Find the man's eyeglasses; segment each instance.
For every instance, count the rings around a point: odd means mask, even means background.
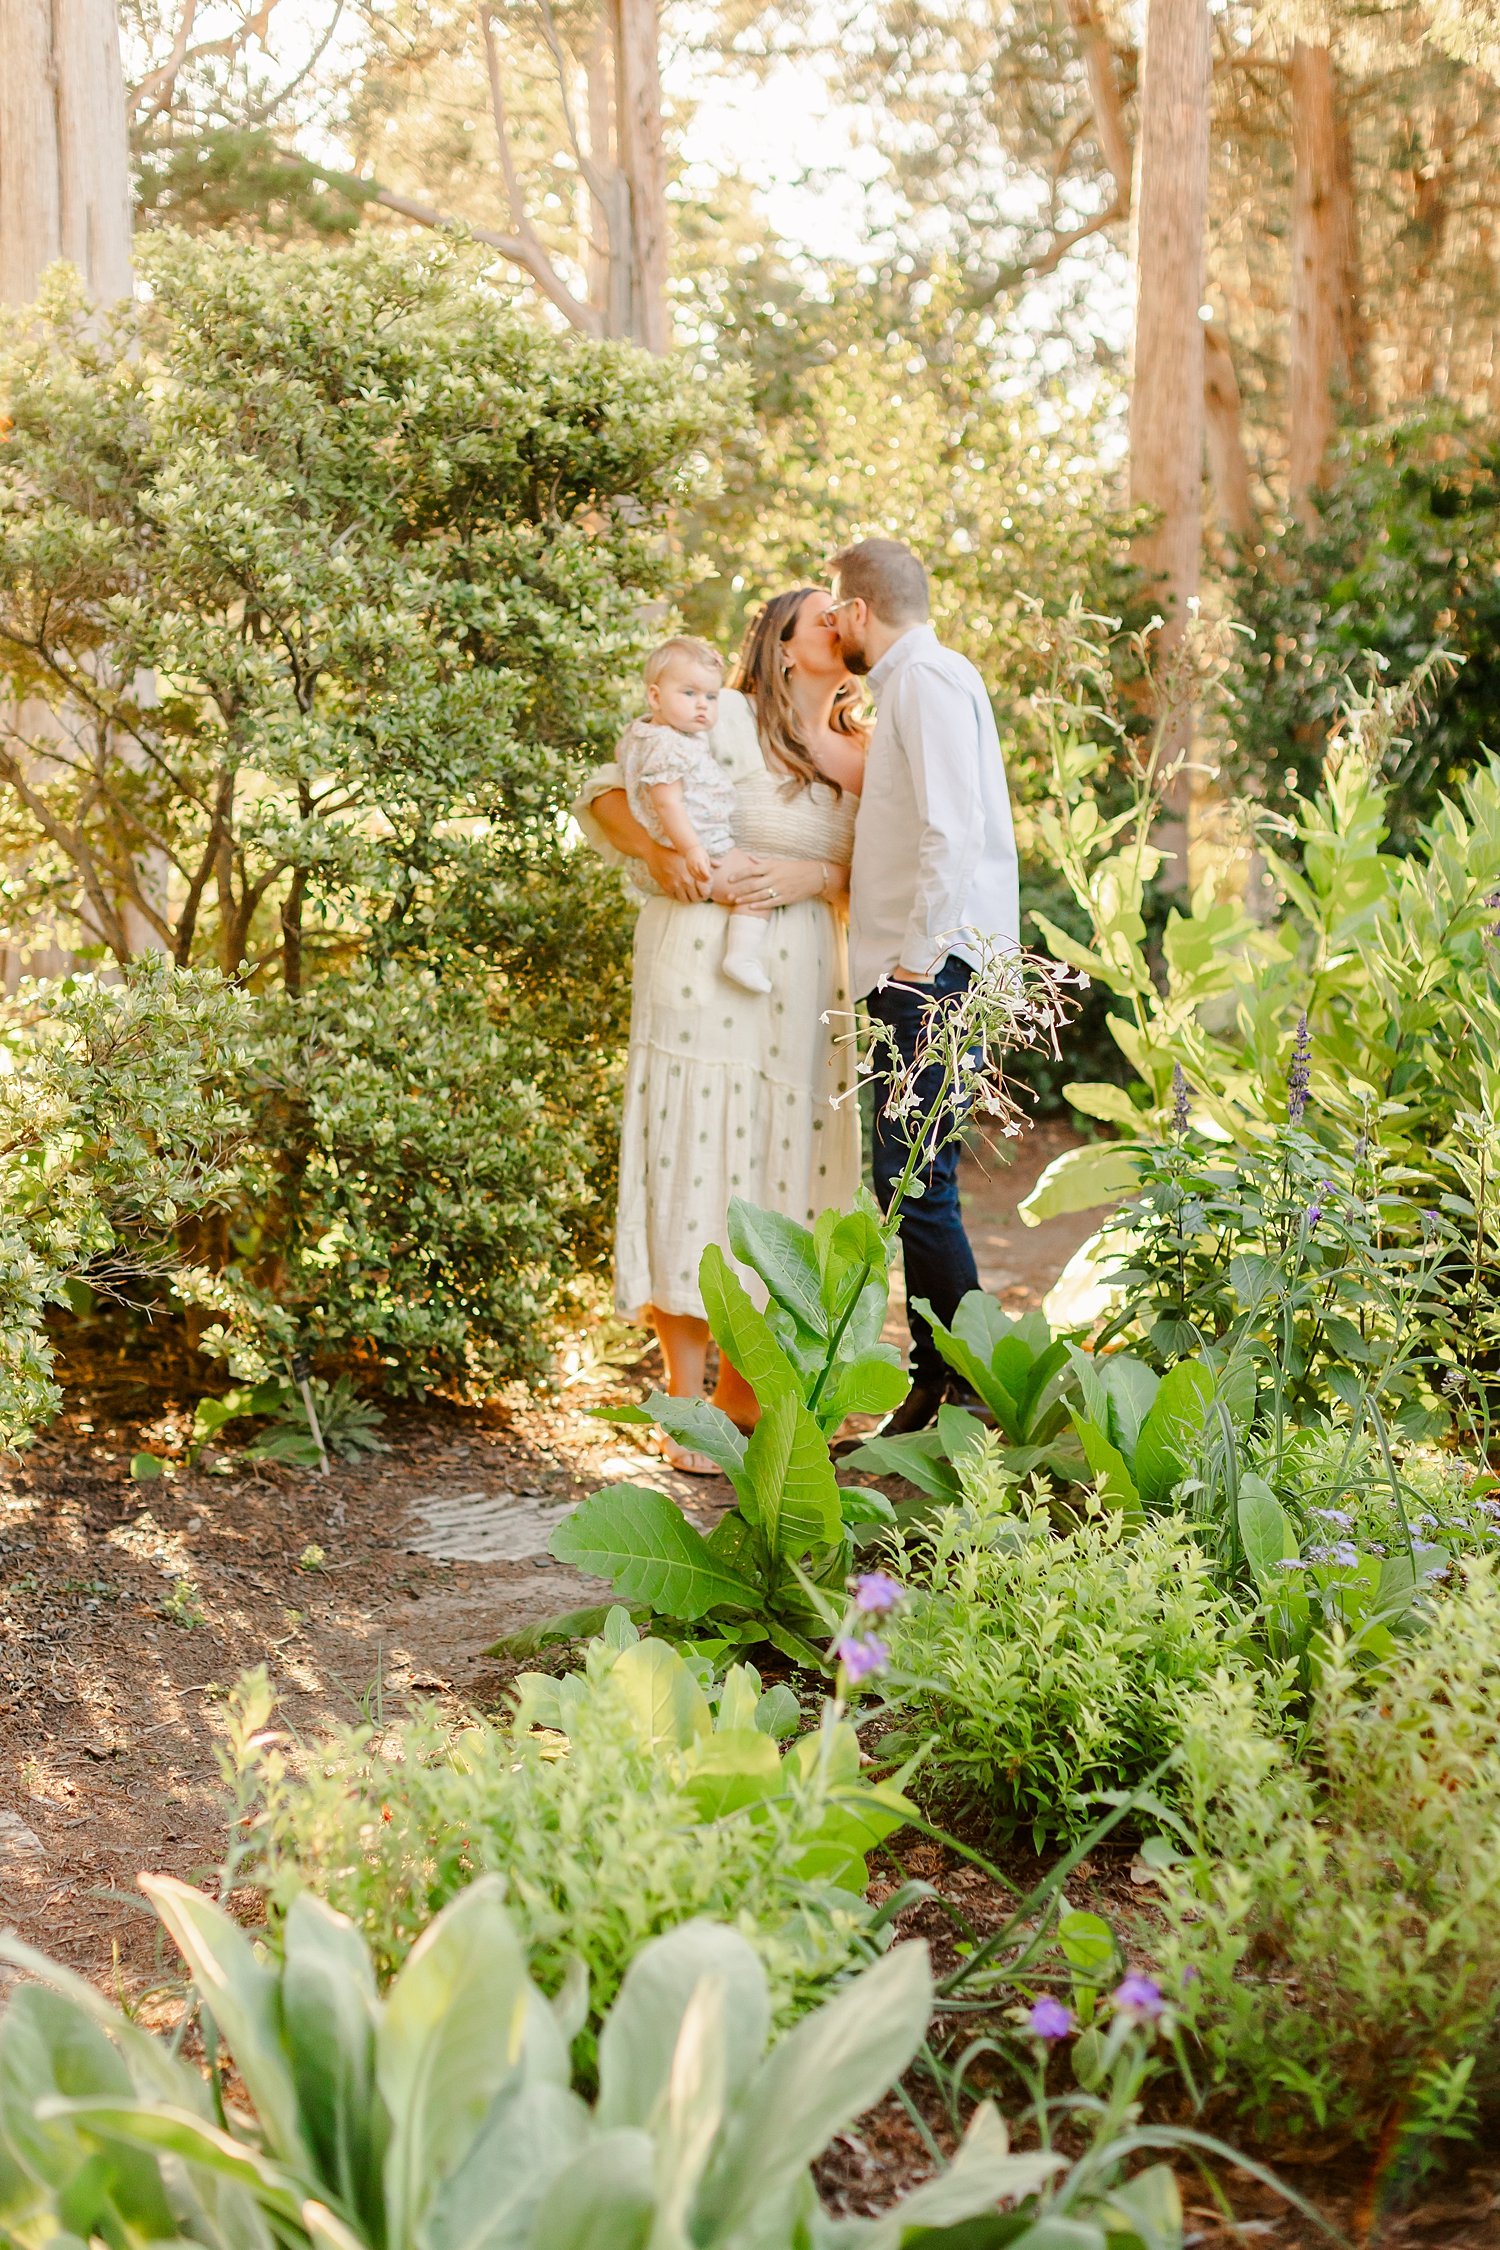
[[[830,605],[822,612],[821,621],[825,626],[832,625],[840,611],[849,607],[860,597],[847,597]]]

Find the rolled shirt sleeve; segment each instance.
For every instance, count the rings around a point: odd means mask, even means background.
[[[616,789],[623,791],[626,785],[623,771],[616,761],[596,768],[587,776],[571,808],[572,816],[592,849],[609,864],[624,867],[630,864],[628,857],[611,844],[593,814],[592,807],[597,798]]]
[[[921,823],[912,903],[901,944],[899,965],[925,975],[933,973],[965,931],[967,913],[985,834],[978,717],[972,697],[961,684],[933,665],[909,664],[895,684],[897,723]]]

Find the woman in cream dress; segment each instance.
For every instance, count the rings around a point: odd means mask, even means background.
[[[655,842],[631,816],[614,767],[593,774],[575,811],[596,847],[643,860],[659,892],[641,906],[634,942],[631,1035],[624,1101],[616,1243],[616,1300],[625,1317],[655,1325],[672,1394],[702,1394],[709,1337],[696,1275],[704,1247],[727,1244],[727,1204],[737,1195],[809,1224],[822,1208],[850,1201],[860,1178],[844,912],[866,738],[834,630],[824,623],[827,595],[803,588],[773,598],[752,626],[733,688],[724,690],[710,744],[736,784],[735,853],[715,869],[712,898],[702,898],[679,856]],[[770,907],[772,924],[765,959],[773,987],[767,995],[749,994],[721,974],[726,909],[719,898]],[[734,1368],[721,1360],[714,1400],[744,1427],[754,1419],[755,1399]],[[675,1466],[710,1474],[714,1465],[667,1439],[663,1448]]]

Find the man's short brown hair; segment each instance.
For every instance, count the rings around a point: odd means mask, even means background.
[[[887,625],[907,625],[925,621],[931,616],[927,574],[919,557],[901,541],[885,538],[871,538],[852,545],[831,557],[830,569],[837,575],[840,597],[863,599],[875,617]]]

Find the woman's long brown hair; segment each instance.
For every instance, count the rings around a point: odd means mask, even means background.
[[[748,630],[732,685],[753,703],[761,743],[785,769],[795,788],[803,789],[820,780],[842,797],[842,786],[818,766],[805,739],[789,687],[783,648],[795,629],[804,602],[824,598],[819,589],[802,587],[773,596],[761,609]],[[856,704],[860,691],[852,679],[838,691],[829,721],[835,731],[861,741],[870,731]]]

